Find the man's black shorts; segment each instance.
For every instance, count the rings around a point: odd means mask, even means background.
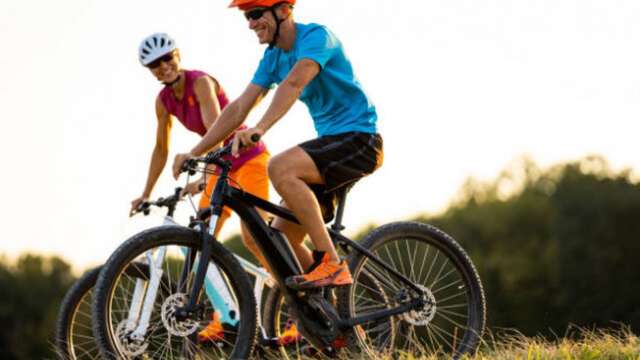
[[[372,173],[383,164],[383,142],[380,135],[360,132],[350,132],[337,135],[325,136],[305,142],[299,145],[313,160],[326,184],[319,185],[310,185],[323,209],[324,222],[332,221],[334,210],[336,203],[336,191],[343,187],[351,185],[363,177]]]

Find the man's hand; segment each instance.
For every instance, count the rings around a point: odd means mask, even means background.
[[[248,148],[252,147],[257,144],[251,139],[253,135],[258,134],[261,139],[265,132],[259,128],[255,127],[244,130],[236,132],[232,145],[232,155],[237,157],[240,148],[243,147]]]
[[[176,155],[174,161],[172,169],[174,178],[177,180],[181,172],[183,164],[189,159],[193,158],[193,156],[189,153],[181,153]]]
[[[148,200],[148,197],[144,196],[140,196],[132,201],[131,203],[131,207],[129,215],[131,217],[136,213],[139,206],[144,202]]]

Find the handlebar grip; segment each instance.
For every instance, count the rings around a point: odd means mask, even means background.
[[[197,167],[197,162],[193,159],[187,159],[182,165],[181,172],[188,172],[189,175],[193,175],[196,173],[195,172],[194,168]]]
[[[251,137],[251,141],[255,143],[259,142],[261,137],[259,134],[253,134]]]
[[[151,203],[148,201],[142,201],[137,207],[135,211],[135,213],[140,213],[141,211],[144,215],[148,215],[150,211],[150,209]]]

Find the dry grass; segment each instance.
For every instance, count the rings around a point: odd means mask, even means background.
[[[463,360],[640,360],[640,339],[627,328],[627,326],[617,330],[594,330],[579,328],[571,328],[566,337],[551,341],[547,340],[541,337],[527,337],[514,331],[504,331],[486,336],[483,344],[475,356],[465,356]],[[386,360],[440,360],[445,358],[434,356],[417,356],[410,354],[399,352],[392,356],[382,356],[374,358],[357,354],[342,353],[339,359],[361,359]],[[269,352],[258,357],[264,359],[282,359],[278,352]],[[291,358],[299,360],[307,360],[318,359],[317,357],[311,358],[298,353]]]
[[[466,357],[470,360],[490,359],[503,360],[601,360],[616,360],[621,359],[640,360],[640,340],[628,328],[624,327],[618,330],[592,330],[581,328],[570,329],[568,336],[554,341],[549,341],[541,337],[528,337],[515,333],[493,337],[482,347],[477,355],[473,357]]]
[[[514,331],[502,331],[497,334],[490,334],[475,356],[465,356],[463,360],[640,360],[640,339],[624,326],[621,330],[593,330],[578,328],[573,328],[567,333],[567,337],[559,338],[553,342],[540,337],[527,337]],[[439,360],[445,358],[434,356],[416,356],[412,354],[398,352],[395,356],[380,356],[373,360],[381,360],[399,359],[406,360]],[[356,359],[363,358],[362,355],[346,354],[342,353],[339,359]],[[313,359],[305,356],[300,355],[296,358],[302,360]]]

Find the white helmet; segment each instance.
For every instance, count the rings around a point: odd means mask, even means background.
[[[164,55],[169,53],[177,48],[174,40],[166,33],[155,33],[145,38],[140,44],[139,49],[139,59],[142,65],[145,66]]]

